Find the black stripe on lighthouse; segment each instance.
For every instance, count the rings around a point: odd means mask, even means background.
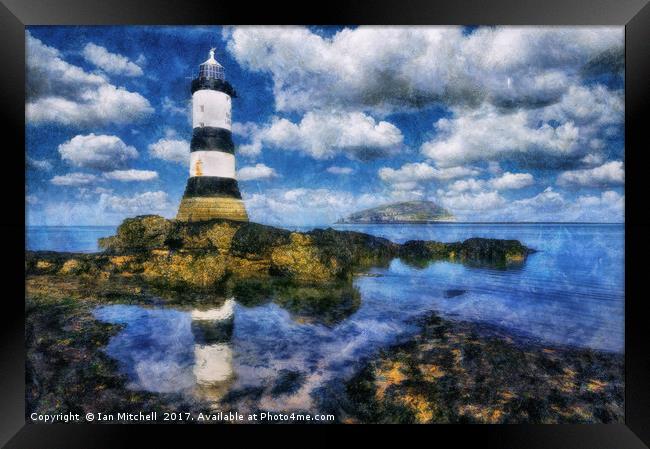
[[[241,196],[236,179],[210,176],[200,176],[196,177],[189,177],[184,194],[184,197],[228,197],[237,199],[241,199]]]
[[[227,153],[234,154],[235,150],[231,131],[222,128],[214,127],[198,127],[193,129],[193,133],[190,145],[190,151],[212,151],[210,150],[221,151]]]
[[[193,80],[191,86],[191,93],[193,94],[199,90],[213,90],[222,92],[228,95],[233,98],[237,98],[237,94],[235,90],[229,82],[224,80],[212,78],[206,78],[200,77]]]

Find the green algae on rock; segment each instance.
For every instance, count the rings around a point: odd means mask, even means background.
[[[423,266],[434,260],[445,260],[477,266],[508,268],[522,264],[533,251],[515,240],[504,240],[473,238],[462,242],[409,241],[400,245],[383,238],[357,232],[328,229],[318,229],[307,232],[296,232],[255,223],[245,223],[220,219],[196,223],[168,220],[153,214],[126,219],[118,228],[116,235],[100,239],[99,244],[104,251],[96,254],[29,252],[26,259],[26,272],[34,274],[78,275],[85,274],[102,277],[118,274],[125,276],[135,276],[152,285],[180,289],[213,289],[233,278],[238,280],[283,278],[297,283],[320,284],[350,280],[354,273],[376,266],[387,266],[395,257],[417,266]]]
[[[624,417],[624,363],[622,354],[558,345],[546,345],[520,337],[497,327],[476,323],[451,321],[432,315],[423,324],[423,331],[408,342],[383,351],[347,383],[345,398],[338,402],[338,414],[344,421],[371,423],[487,423],[491,424],[518,423],[621,423]]]
[[[511,268],[519,266],[525,262],[527,255],[535,252],[535,250],[528,248],[516,240],[505,240],[482,238],[471,238],[462,242],[444,243],[439,242],[414,240],[408,241],[401,246],[399,252],[400,256],[406,263],[418,267],[423,267],[436,260],[447,260],[453,262],[460,262],[470,266],[487,266],[495,268]]]

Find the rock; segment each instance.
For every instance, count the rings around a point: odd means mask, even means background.
[[[394,258],[397,253],[399,246],[387,239],[353,231],[339,231],[329,228],[324,230],[318,229],[306,233],[313,238],[314,245],[320,250],[322,261],[335,260],[340,264],[347,265],[353,265],[363,267],[382,265]]]
[[[195,288],[204,289],[216,286],[226,277],[226,257],[218,253],[200,253],[194,254],[186,252],[166,253],[162,252],[151,256],[142,266],[143,270],[142,275],[145,280],[155,285],[173,288]]]
[[[421,330],[411,340],[384,350],[370,359],[365,366],[347,382],[343,394],[331,401],[344,410],[347,416],[366,423],[472,423],[495,424],[517,423],[538,424],[563,423],[607,423],[624,422],[624,355],[615,353],[561,345],[549,347],[534,339],[524,337],[501,327],[483,323],[443,319],[435,314],[421,321]]]
[[[78,274],[83,272],[87,270],[83,263],[76,259],[70,259],[65,261],[63,265],[59,271],[59,274]]]
[[[523,245],[518,240],[507,240],[476,238],[471,238],[462,242],[444,243],[439,242],[415,240],[406,242],[399,248],[399,256],[406,262],[412,265],[420,267],[428,265],[431,261],[440,260],[458,261],[471,266],[501,268],[512,267],[523,264],[527,256],[535,251]]]
[[[55,266],[55,264],[54,263],[47,260],[38,260],[35,265],[35,268],[43,272],[49,272],[53,270]]]
[[[430,241],[412,240],[401,245],[398,254],[400,258],[409,264],[418,267],[426,267],[431,261],[443,259],[453,259],[455,246],[450,245],[457,245]]]
[[[236,256],[257,259],[270,257],[273,249],[279,246],[289,244],[291,232],[286,230],[249,222],[245,224],[241,224],[233,237],[231,249],[231,254]]]
[[[275,275],[284,276],[295,280],[304,281],[325,281],[340,276],[343,272],[344,267],[340,265],[335,257],[332,258],[328,261],[322,262],[321,255],[319,249],[314,243],[311,237],[307,235],[299,233],[291,233],[289,242],[287,244],[274,247],[270,255],[271,261],[270,272]]]
[[[172,227],[172,223],[162,217],[155,215],[145,215],[132,218],[128,218],[118,227],[116,236],[98,239],[100,248],[110,251],[116,252],[131,251],[138,251],[163,247]]]
[[[424,266],[435,260],[446,260],[474,265],[485,265],[505,268],[523,263],[531,250],[515,240],[469,239],[464,242],[445,243],[428,241],[409,241],[401,245],[382,238],[358,232],[318,229],[307,232],[295,232],[254,223],[246,223],[220,219],[203,222],[180,222],[153,215],[145,215],[127,219],[119,226],[115,236],[99,239],[103,253],[87,254],[44,252],[28,252],[26,259],[27,274],[48,274],[90,276],[107,278],[111,276],[136,277],[152,285],[165,288],[207,290],[217,288],[232,279],[238,282],[248,279],[284,279],[299,284],[325,284],[351,280],[354,273],[375,266],[387,266],[393,258],[398,257],[415,266]]]
[[[444,292],[444,297],[447,298],[453,298],[459,296],[460,296],[466,293],[466,290],[460,289],[449,289]]]
[[[472,265],[493,265],[499,267],[518,265],[523,264],[528,254],[535,251],[526,247],[516,240],[505,240],[478,238],[471,238],[462,242],[458,251],[458,255],[463,262]]]
[[[203,250],[216,250],[222,253],[229,253],[233,238],[239,227],[238,223],[224,221],[222,220],[213,220],[208,222],[199,222],[195,223],[191,226],[187,226],[180,222],[175,222],[166,238],[165,243],[166,247],[170,249]]]

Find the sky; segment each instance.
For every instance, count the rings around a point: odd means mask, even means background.
[[[232,112],[239,184],[251,221],[276,225],[327,225],[355,211],[397,201],[430,200],[448,209],[461,221],[519,221],[624,222],[624,27],[275,27],[160,26],[28,27],[26,31],[26,219],[28,225],[117,225],[126,217],[151,213],[174,218],[187,181],[191,130],[190,83],[212,46],[237,94]]]

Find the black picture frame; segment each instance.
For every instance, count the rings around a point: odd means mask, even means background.
[[[524,25],[624,25],[626,62],[625,81],[625,150],[626,180],[625,233],[626,237],[625,364],[625,424],[599,425],[531,425],[411,426],[408,431],[409,442],[420,436],[429,440],[445,437],[456,445],[470,442],[482,447],[571,448],[641,448],[650,445],[650,405],[647,383],[650,378],[650,358],[644,343],[648,340],[647,316],[644,312],[644,278],[650,237],[646,195],[650,177],[645,174],[650,132],[645,121],[650,102],[650,5],[647,0],[548,0],[541,2],[530,0],[496,0],[488,1],[456,0],[436,3],[424,0],[380,1],[332,1],[325,3],[284,4],[278,1],[261,3],[224,1],[84,0],[2,0],[0,7],[0,29],[2,54],[0,74],[5,170],[0,179],[3,194],[0,233],[4,241],[2,310],[0,332],[0,443],[9,448],[131,447],[136,432],[148,439],[148,446],[154,446],[154,439],[187,443],[190,436],[212,434],[239,438],[258,433],[247,426],[177,426],[101,425],[97,424],[51,425],[25,424],[24,337],[24,155],[20,150],[24,147],[25,25],[89,25],[146,24],[150,25],[195,24],[303,24]],[[348,434],[383,435],[387,429],[403,442],[407,435],[394,427],[369,429],[365,426],[337,426],[337,431]],[[331,426],[318,426],[329,431],[322,439],[300,438],[304,444],[332,444],[338,441],[330,434]],[[272,431],[288,434],[295,430],[279,426]]]

